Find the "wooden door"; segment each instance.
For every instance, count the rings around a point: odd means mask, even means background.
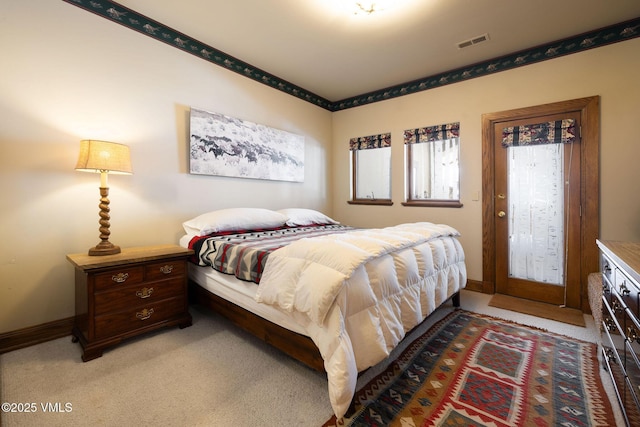
[[[595,241],[599,236],[599,96],[566,101],[482,115],[483,129],[483,171],[482,186],[483,224],[482,279],[481,290],[486,293],[497,292],[564,305],[588,311],[587,285],[588,274],[599,271],[599,254]],[[559,256],[569,260],[566,264],[567,286],[551,288],[544,282],[532,283],[527,280],[508,277],[509,257],[504,245],[508,238],[508,230],[500,220],[508,217],[507,185],[502,177],[506,172],[506,161],[497,140],[505,125],[540,122],[540,118],[568,117],[574,117],[580,124],[578,145],[574,146],[572,161],[578,160],[580,168],[572,167],[568,178],[570,182],[570,195],[564,199],[563,208],[569,212],[565,228],[569,231],[566,241],[567,253]],[[505,217],[498,217],[501,211],[505,212]],[[564,161],[568,158],[565,146]]]
[[[551,143],[503,146],[503,133],[504,129],[523,128],[533,125],[555,123],[571,122],[571,131],[578,134],[580,126],[580,113],[572,112],[495,123],[494,134],[495,203],[496,257],[496,293],[559,305],[566,305],[566,297],[580,292],[580,141],[579,134],[569,143]]]

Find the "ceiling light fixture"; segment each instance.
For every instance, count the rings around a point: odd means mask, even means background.
[[[369,15],[377,11],[382,10],[381,6],[375,2],[371,1],[356,1],[354,7],[354,14],[359,14],[364,13]]]
[[[362,20],[359,18],[376,17],[384,15],[389,16],[400,13],[413,13],[425,3],[425,0],[306,0],[315,8],[324,13],[334,14],[338,16],[350,15],[356,17],[357,22]],[[362,19],[364,21],[369,21],[369,19]]]
[[[407,1],[393,0],[348,0],[343,3],[356,15],[372,15],[372,14],[393,9],[403,5]]]

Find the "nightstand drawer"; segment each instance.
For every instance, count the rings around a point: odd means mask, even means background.
[[[142,282],[144,277],[144,268],[141,266],[124,266],[124,267],[107,271],[108,272],[99,273],[95,275],[95,289],[98,290],[111,289],[116,286],[121,287]]]
[[[186,262],[183,260],[172,260],[168,261],[150,264],[145,267],[145,280],[154,280],[165,279],[184,275],[186,271]]]
[[[176,277],[172,279],[164,281],[146,282],[113,290],[101,292],[95,294],[94,306],[95,314],[99,315],[141,305],[149,304],[158,301],[178,296],[184,295],[184,279],[181,277]]]
[[[165,300],[110,314],[95,317],[95,334],[96,338],[103,338],[112,336],[116,334],[133,331],[148,326],[152,326],[157,323],[184,312],[185,308],[185,298],[181,297]]]

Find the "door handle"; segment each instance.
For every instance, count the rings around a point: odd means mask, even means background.
[[[503,211],[499,211],[497,215],[498,215],[498,217],[502,218],[507,214]]]

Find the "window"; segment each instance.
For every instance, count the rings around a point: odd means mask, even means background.
[[[363,137],[351,138],[350,144],[352,175],[352,199],[348,203],[355,204],[391,205],[391,133]]]
[[[406,161],[407,194],[406,201],[403,205],[410,206],[428,206],[461,207],[459,179],[460,175],[459,166],[460,144],[459,137],[459,123],[450,124],[405,130],[404,134]]]

